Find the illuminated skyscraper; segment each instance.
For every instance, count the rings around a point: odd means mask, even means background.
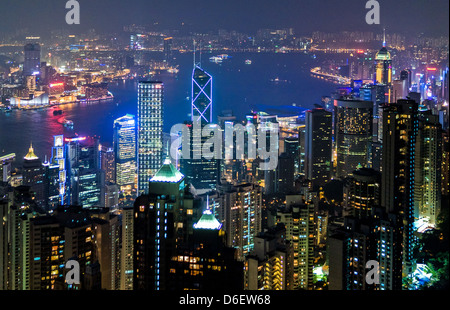
[[[136,168],[136,125],[134,116],[129,114],[114,120],[114,130],[113,139],[116,168],[116,183],[126,195],[130,195],[135,188]]]
[[[122,218],[121,220],[122,226],[121,232],[122,232],[121,242],[120,261],[121,259],[120,268],[120,290],[133,290],[133,246],[134,224],[133,218],[134,212],[132,207],[126,207],[121,210],[121,214]]]
[[[413,100],[399,100],[396,104],[392,104],[384,109],[383,118],[383,126],[384,130],[383,141],[382,164],[382,177],[381,206],[385,208],[387,213],[392,213],[400,215],[404,224],[403,237],[403,267],[408,269],[412,260],[414,241],[414,222],[418,217],[418,210],[415,209],[415,188],[416,142],[419,129],[418,110],[418,103]]]
[[[277,222],[283,223],[286,228],[286,240],[290,241],[293,248],[293,281],[292,285],[294,289],[303,289],[307,290],[313,288],[313,274],[314,252],[314,205],[311,203],[298,204],[300,203],[291,203],[288,195],[286,208],[278,211],[277,216]]]
[[[253,250],[255,243],[255,238],[261,230],[262,210],[262,190],[260,186],[247,183],[238,185],[226,184],[222,184],[218,189],[220,193],[220,207],[224,210],[220,212],[225,215],[224,223],[227,239],[227,246],[234,247],[238,250],[237,256],[240,261]]]
[[[382,84],[387,86],[386,93],[387,98],[388,98],[387,102],[392,102],[392,62],[391,55],[388,51],[386,47],[386,41],[384,38],[383,46],[380,50],[375,57],[375,73],[374,84]]]
[[[67,177],[68,183],[70,187],[70,199],[66,204],[82,206],[86,208],[94,206],[104,206],[104,178],[104,173],[100,168],[100,146],[98,137],[74,137],[72,138],[66,138]]]
[[[415,209],[418,210],[419,217],[432,226],[436,225],[436,222],[441,210],[442,194],[442,179],[441,164],[443,155],[442,148],[442,128],[437,115],[432,115],[430,110],[421,115],[419,122],[419,128],[416,147],[417,152],[416,157],[417,162],[415,176],[415,193],[416,197],[415,201],[416,205]]]
[[[35,198],[36,202],[40,207],[44,207],[46,204],[46,196],[45,192],[46,178],[46,168],[42,164],[41,160],[34,154],[34,150],[31,144],[28,154],[24,157],[23,170],[22,172],[23,176],[23,185],[30,186],[32,191],[35,193]]]
[[[315,109],[306,112],[305,143],[305,166],[305,175],[307,179],[312,181],[314,188],[325,185],[331,178],[332,160],[332,113],[329,112],[323,109]]]
[[[113,148],[107,147],[101,144],[100,148],[101,148],[100,152],[101,170],[103,170],[105,174],[105,184],[112,183],[110,184],[115,184],[116,182],[116,171],[115,154]]]
[[[392,64],[391,55],[386,48],[386,44],[385,33],[384,34],[383,45],[379,52],[375,55],[375,65],[376,69],[375,82],[378,84],[382,84],[389,85],[392,81]]]
[[[66,173],[66,154],[64,146],[64,138],[62,135],[54,136],[54,143],[52,149],[52,155],[50,163],[44,163],[48,168],[48,174],[47,172],[48,180],[48,208],[53,209],[60,205],[64,205],[67,201],[66,201],[68,193],[65,191],[67,190],[66,181],[67,174]]]
[[[192,211],[184,207],[184,201],[185,181],[184,177],[167,158],[158,172],[149,180],[148,194],[141,195],[136,200],[134,206],[133,285],[134,290],[163,290],[168,289],[168,282],[170,261],[176,254],[176,245],[182,241],[184,230],[188,228],[183,221]]]
[[[138,87],[138,124],[137,153],[138,187],[138,195],[148,192],[148,184],[150,179],[158,170],[162,166],[163,143],[163,98],[164,86],[162,82],[152,81],[140,81]]]
[[[336,162],[336,177],[344,178],[360,167],[368,167],[371,160],[373,115],[373,102],[356,100],[339,99],[334,101],[335,109],[335,126]]]
[[[192,97],[191,114],[193,122],[198,121],[202,123],[211,123],[213,115],[212,113],[213,107],[212,88],[213,80],[212,76],[205,71],[200,66],[196,65],[193,71],[192,78]]]
[[[202,147],[210,136],[196,135],[196,127],[203,131],[205,125],[212,123],[212,76],[202,69],[199,65],[195,65],[192,76],[192,91],[191,114],[191,121],[187,126],[193,126],[194,132],[190,140],[190,146],[191,154],[189,159],[181,159],[180,164],[181,172],[185,175],[188,182],[194,186],[197,190],[204,191],[209,191],[216,188],[220,173],[220,164],[219,160],[215,158],[211,159],[205,159],[201,152]]]

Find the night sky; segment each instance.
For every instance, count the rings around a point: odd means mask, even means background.
[[[252,34],[259,28],[272,28],[293,27],[298,34],[308,34],[312,31],[317,30],[333,32],[343,30],[359,30],[379,32],[385,26],[389,31],[410,34],[424,33],[430,36],[448,35],[449,21],[449,0],[378,0],[381,7],[381,25],[368,25],[364,22],[367,11],[365,7],[367,0],[197,0],[79,0],[81,7],[81,25],[65,25],[65,0],[0,0],[0,32],[4,33],[24,28],[33,29],[34,34],[43,36],[49,29],[66,28],[75,33],[93,28],[103,31],[117,31],[127,24],[136,24],[153,25],[154,30],[178,29],[185,23],[184,29],[188,31],[215,31],[219,29],[236,30]]]

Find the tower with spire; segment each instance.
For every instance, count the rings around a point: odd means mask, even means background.
[[[30,186],[31,190],[35,193],[35,201],[40,207],[44,207],[46,203],[45,186],[46,188],[46,167],[42,163],[38,156],[35,153],[32,143],[31,142],[28,152],[24,158],[22,169],[23,185]]]

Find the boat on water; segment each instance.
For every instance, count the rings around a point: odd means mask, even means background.
[[[251,65],[252,64],[252,60],[248,59],[246,60],[245,61],[246,66],[247,65]]]
[[[73,127],[74,124],[72,120],[64,119],[63,124],[65,127]]]
[[[54,110],[53,113],[53,115],[62,115],[63,113],[63,111],[61,110]]]
[[[211,57],[209,58],[211,62],[218,63],[222,63],[224,59],[225,60],[230,58],[232,57],[227,54],[219,54],[221,55]]]

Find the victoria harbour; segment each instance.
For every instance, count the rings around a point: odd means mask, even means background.
[[[309,54],[300,53],[290,54],[260,53],[237,53],[221,64],[212,63],[208,59],[208,54],[204,55],[204,67],[214,75],[214,91],[213,96],[215,113],[219,114],[225,110],[231,110],[240,120],[253,109],[263,111],[265,107],[290,106],[294,105],[298,108],[293,114],[312,108],[316,104],[321,104],[321,96],[330,96],[336,87],[335,83],[316,79],[310,76],[310,70],[318,61]],[[18,164],[25,155],[32,142],[36,153],[41,157],[50,156],[54,135],[63,134],[68,137],[78,136],[99,136],[101,143],[112,145],[112,130],[114,120],[126,114],[137,115],[137,84],[139,79],[109,83],[109,90],[114,94],[114,99],[100,102],[66,104],[59,107],[65,114],[54,116],[52,108],[37,110],[14,110],[8,113],[0,113],[0,133],[7,133],[0,135],[1,154],[17,153]],[[168,133],[174,124],[183,122],[189,119],[191,91],[190,81],[192,73],[193,53],[187,53],[176,56],[181,68],[178,74],[163,73],[152,78],[161,81],[165,84],[164,131]],[[73,129],[63,126],[63,119],[71,119],[74,123]],[[252,65],[245,64],[246,59],[252,59]],[[157,53],[155,57],[161,57]],[[35,129],[39,124],[39,130]]]

